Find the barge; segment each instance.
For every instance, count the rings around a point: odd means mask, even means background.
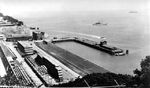
[[[115,56],[122,56],[126,54],[123,49],[118,48],[113,46],[108,45],[107,42],[108,41],[101,40],[103,41],[99,41],[101,42],[99,43],[95,41],[83,38],[75,37],[65,37],[61,38],[55,38],[50,41],[53,43],[62,42],[69,41],[73,41],[87,46],[100,50]]]

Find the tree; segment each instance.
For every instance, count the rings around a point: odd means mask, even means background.
[[[142,73],[140,77],[141,77],[142,85],[144,88],[150,88],[150,56],[146,56],[146,58],[145,59],[141,61],[141,73]]]
[[[18,21],[17,26],[19,26],[23,25],[23,22],[22,21]]]
[[[125,85],[131,81],[132,80],[132,76],[128,75],[117,74],[113,73],[92,73],[94,74],[89,74],[83,77],[84,78],[79,78],[74,81],[70,81],[69,83],[66,83],[58,85],[54,85],[54,86],[67,87],[86,87],[89,85],[90,86],[92,87],[97,86],[112,86],[117,85],[115,81],[117,81],[119,85]],[[86,83],[85,81],[86,79]],[[88,85],[87,84],[88,82]]]
[[[135,77],[134,77],[136,84],[137,84],[141,87],[139,88],[150,88],[150,56],[146,56],[146,58],[144,59],[142,59],[140,66],[141,64],[141,70],[135,69],[137,70],[134,70]]]
[[[14,24],[18,22],[18,20],[10,16],[4,16],[3,19],[9,21],[7,22],[11,22],[13,24],[14,22]]]

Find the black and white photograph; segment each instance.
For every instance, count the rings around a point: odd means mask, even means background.
[[[21,88],[34,88],[65,87],[77,87],[92,88],[96,87],[101,88],[150,88],[150,0],[0,0],[0,87],[5,88]]]

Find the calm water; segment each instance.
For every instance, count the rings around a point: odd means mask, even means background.
[[[126,56],[117,57],[111,56],[110,55],[93,49],[73,42],[59,43],[57,45],[74,53],[84,58],[113,72],[120,73],[129,74],[133,74],[133,70],[136,68],[140,68],[140,62],[145,56],[146,55],[150,55],[150,32],[149,28],[150,28],[149,22],[149,18],[148,13],[144,12],[134,13],[128,13],[128,11],[116,12],[118,11],[114,12],[81,12],[71,13],[67,12],[52,14],[54,13],[48,13],[45,15],[37,17],[24,18],[23,20],[27,25],[32,26],[36,26],[40,27],[40,30],[45,31],[45,32],[50,34],[51,35],[65,35],[63,34],[72,35],[78,35],[86,37],[91,38],[91,37],[95,39],[99,36],[103,36],[107,38],[108,43],[124,49],[128,49],[130,52],[130,54]],[[92,24],[99,21],[109,24],[106,26],[93,26]]]

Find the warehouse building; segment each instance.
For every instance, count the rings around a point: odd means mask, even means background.
[[[33,40],[42,40],[44,38],[44,34],[46,33],[39,31],[34,31],[33,33],[32,31]]]
[[[20,51],[28,55],[30,55],[34,53],[34,52],[32,48],[32,44],[31,43],[18,41],[17,44],[18,47]]]

